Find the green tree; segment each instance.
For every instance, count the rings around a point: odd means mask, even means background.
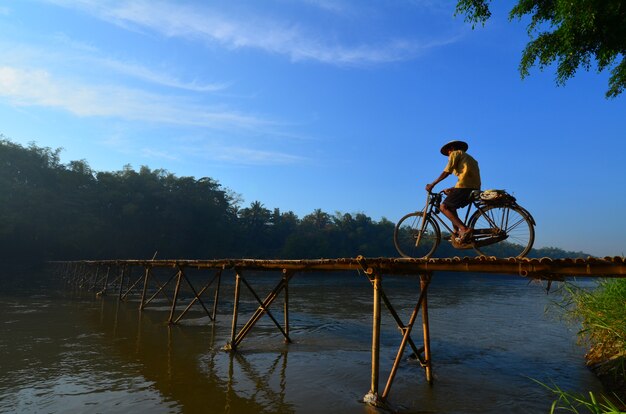
[[[284,247],[290,235],[296,233],[299,225],[299,220],[296,214],[291,211],[285,212],[281,212],[279,208],[274,208],[270,218],[269,229],[269,239],[266,246],[268,258],[284,258],[285,256]]]
[[[250,207],[244,208],[239,211],[239,224],[241,235],[239,238],[239,244],[243,249],[243,253],[247,255],[256,257],[263,256],[267,257],[269,253],[271,242],[270,228],[271,224],[272,212],[268,209],[259,201],[255,201],[250,204]]]
[[[394,224],[386,219],[376,222],[363,213],[337,213],[332,216],[318,208],[301,220],[295,213],[265,208],[260,201],[252,202],[248,208],[239,209],[239,197],[210,178],[178,177],[162,169],[152,170],[144,165],[136,172],[129,164],[114,172],[94,172],[84,160],[60,164],[59,151],[32,145],[26,148],[0,137],[0,260],[36,261],[80,259],[149,258],[158,250],[158,258],[202,258],[249,257],[282,259],[354,257],[360,254],[370,257],[398,255],[392,242]],[[549,248],[534,250],[531,255],[541,257],[560,257],[585,255]],[[472,251],[455,251],[446,241],[437,250],[437,256],[474,255]]]
[[[302,220],[302,225],[320,230],[324,229],[331,224],[331,218],[329,214],[325,212],[318,208],[314,210],[311,214],[305,216]]]
[[[528,76],[532,67],[537,65],[541,70],[557,62],[556,79],[557,85],[564,85],[567,80],[573,76],[580,67],[590,71],[592,63],[596,62],[598,72],[610,70],[609,87],[605,97],[613,98],[622,93],[626,84],[626,1],[622,0],[518,0],[508,16],[510,20],[528,15],[532,18],[526,29],[531,39],[524,49],[519,67],[522,78]],[[455,13],[464,15],[474,26],[479,23],[484,24],[492,16],[489,7],[491,0],[458,0]]]

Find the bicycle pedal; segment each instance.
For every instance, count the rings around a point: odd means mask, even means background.
[[[450,242],[454,248],[459,249],[472,249],[473,247],[473,243],[469,242],[470,243],[466,242],[465,243],[456,241],[456,238],[452,238],[450,241]]]

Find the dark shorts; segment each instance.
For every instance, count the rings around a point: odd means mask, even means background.
[[[466,188],[453,188],[444,200],[443,203],[448,207],[453,209],[457,209],[462,208],[468,205],[471,201],[471,193],[476,189]]]

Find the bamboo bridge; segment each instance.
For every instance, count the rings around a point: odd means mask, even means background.
[[[289,283],[296,274],[307,272],[334,272],[357,271],[365,276],[373,287],[373,303],[370,389],[364,398],[365,402],[374,405],[385,405],[398,369],[408,345],[412,352],[411,357],[419,361],[429,384],[433,379],[427,297],[429,283],[436,272],[461,272],[517,275],[532,280],[547,281],[548,290],[552,282],[574,277],[611,278],[626,278],[626,261],[624,257],[548,259],[478,257],[414,259],[398,258],[366,258],[361,256],[354,258],[299,260],[222,259],[218,260],[93,260],[53,262],[72,288],[94,291],[96,295],[115,294],[123,301],[132,295],[140,298],[139,309],[143,310],[157,297],[164,297],[169,303],[168,323],[177,324],[195,304],[207,315],[210,321],[216,320],[222,276],[229,274],[235,278],[230,340],[223,349],[234,353],[261,318],[267,315],[288,343],[292,341],[289,331]],[[419,275],[420,292],[408,321],[402,321],[383,288],[383,275]],[[382,303],[399,328],[401,338],[397,353],[384,387],[380,391],[380,348]],[[248,280],[259,272],[273,272],[279,274],[278,283],[263,297],[253,289]],[[241,292],[244,286],[259,304],[243,325],[239,326]],[[280,323],[269,308],[281,294],[283,298],[282,311],[284,320]],[[416,343],[411,335],[420,310],[422,330],[421,347]],[[155,269],[163,269],[169,278],[164,282],[157,280]],[[181,289],[188,289],[190,297],[182,298]],[[206,298],[212,291],[212,303],[210,307]],[[176,312],[184,305],[184,310]]]

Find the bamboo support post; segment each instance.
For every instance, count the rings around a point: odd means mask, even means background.
[[[380,295],[383,302],[395,321],[402,335],[404,335],[405,330],[407,329],[398,315],[381,286],[380,289]],[[423,352],[423,348],[417,348],[417,347],[411,337],[409,335],[408,339],[408,343],[413,351],[413,355],[422,362],[423,358],[419,355]],[[373,281],[370,277],[370,282],[373,283]]]
[[[420,295],[416,305],[412,313],[408,324],[403,331],[403,337],[391,370],[384,390],[381,396],[381,400],[385,401],[391,389],[392,384],[396,374],[409,338],[420,308],[424,309],[424,304],[426,300],[428,281],[421,277],[420,280]],[[429,363],[429,359],[425,356],[424,364],[427,367]],[[425,343],[424,350],[431,351]],[[430,372],[427,368],[427,381],[429,376]],[[424,338],[426,339],[426,334],[424,334]]]
[[[219,299],[220,287],[221,283],[222,269],[218,269],[217,274],[217,282],[215,290],[213,307],[212,312],[212,321],[216,321],[216,316]]]
[[[264,314],[268,315],[272,321],[277,327],[284,337],[286,342],[291,342],[290,338],[286,332],[269,310],[269,307],[278,296],[281,291],[287,286],[289,281],[294,274],[292,271],[284,270],[283,272],[284,276],[273,290],[262,301],[238,270],[236,274],[235,299],[231,337],[231,341],[223,348],[226,350],[235,350],[251,329]],[[248,288],[259,304],[256,310],[250,318],[237,333],[238,306],[240,293],[240,284],[242,283]]]
[[[145,279],[143,275],[137,278],[134,283],[133,283],[127,288],[122,297],[122,300],[126,300],[127,297],[136,286],[143,280],[145,281]],[[131,279],[130,278],[130,272],[128,280],[130,284]]]
[[[100,268],[99,264],[97,267],[96,265],[95,273],[93,277],[93,280],[89,289],[91,291],[95,290],[97,282],[98,282],[98,277]]]
[[[91,289],[91,287],[96,276],[97,268],[96,266],[95,269],[91,267],[84,266],[85,270],[85,275],[83,287],[88,287],[88,289]]]
[[[380,293],[381,289],[381,276],[377,273],[373,273],[373,299],[372,338],[371,361],[371,381],[370,390],[363,400],[366,402],[376,405],[378,401],[379,369],[380,345],[381,311],[381,297]],[[366,270],[371,271],[371,269]]]
[[[81,265],[77,264],[74,267],[73,271],[73,275],[71,277],[70,282],[75,288],[76,286],[78,277],[77,275],[79,266]]]
[[[144,278],[144,282],[142,291],[141,300],[139,308],[140,311],[144,309],[145,305],[145,300],[148,286],[149,282],[149,278],[151,273],[151,269],[149,266],[145,266]]]
[[[62,273],[61,275],[64,281],[67,281],[71,272],[72,266],[72,262],[67,262],[65,269]]]
[[[182,269],[179,266],[177,276],[177,280],[175,288],[173,300],[171,305],[170,314],[168,319],[168,323],[172,325],[172,321],[176,306],[180,289],[181,281],[182,281],[183,273]]]
[[[420,286],[424,295],[422,303],[422,319],[424,343],[424,350],[425,366],[426,378],[429,383],[433,382],[431,353],[430,342],[430,336],[427,301],[427,291],[431,278],[431,274],[420,275]]]
[[[119,294],[118,299],[121,299],[122,297],[123,288],[124,284],[124,280],[125,274],[127,267],[125,264],[123,267],[122,265],[122,270],[120,275],[120,279]]]
[[[174,324],[178,323],[197,301],[199,302],[205,312],[210,320],[214,320],[212,316],[201,299],[201,295],[208,289],[215,279],[217,275],[210,281],[198,292],[191,283],[188,277],[183,273],[183,277],[195,296],[181,313],[173,322]]]
[[[160,282],[156,279],[155,275],[151,273],[152,278],[155,279],[156,283],[158,287],[157,291],[145,302],[144,307],[146,306],[160,293],[167,299],[170,304],[172,304],[172,299],[166,294],[164,290],[175,277],[178,276],[178,272],[172,274],[165,284],[160,284]]]
[[[83,280],[82,278],[81,288],[83,288],[89,286],[94,276],[94,273],[92,268],[87,266],[85,263],[83,266]]]
[[[74,283],[75,287],[79,289],[82,288],[82,284],[84,277],[84,267],[86,267],[82,264],[79,264],[77,267],[76,279],[75,277]]]
[[[285,281],[284,294],[284,304],[283,308],[284,324],[284,330],[287,338],[289,338],[289,300],[288,287],[287,270],[283,268],[283,280]],[[289,342],[286,338],[284,342]]]
[[[82,266],[81,264],[77,264],[75,268],[74,276],[72,282],[72,283],[74,286],[74,288],[80,288],[80,270]]]
[[[103,286],[101,291],[96,293],[96,297],[97,296],[105,295],[108,286],[108,282],[111,266],[107,266],[107,269],[106,274],[104,280]]]
[[[236,331],[237,325],[238,311],[240,295],[240,272],[236,270],[235,282],[234,305],[232,323],[231,335],[231,339],[229,343],[225,347],[226,350],[236,350],[236,345],[235,340],[237,329]]]
[[[266,298],[265,300],[261,300],[260,298],[248,283],[245,278],[241,277],[242,281],[252,294],[259,304],[259,306],[252,317],[250,319],[242,328],[236,338],[237,345],[239,344],[264,313],[266,314],[278,328],[285,338],[285,341],[289,343],[291,340],[279,323],[270,311],[269,307],[277,297],[280,292],[287,285],[289,278],[282,278],[278,285],[274,289]]]

